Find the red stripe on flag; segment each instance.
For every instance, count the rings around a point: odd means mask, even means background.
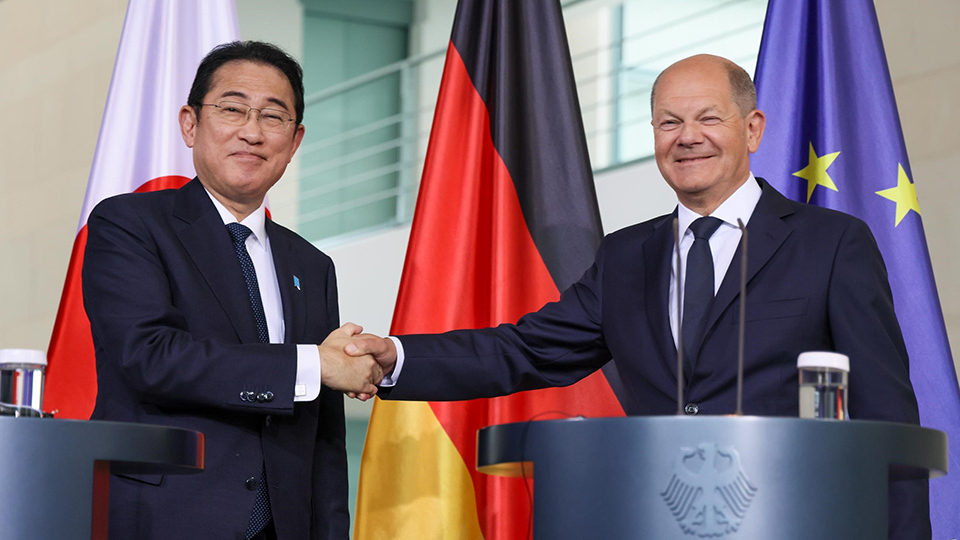
[[[74,243],[59,307],[49,347],[43,407],[47,411],[56,411],[57,418],[76,419],[89,419],[95,405],[97,390],[95,355],[89,322],[83,306],[81,273],[88,228],[84,225],[78,233]],[[143,192],[179,188],[191,179],[181,176],[165,176],[153,179],[140,186],[135,192]]]
[[[44,410],[55,411],[58,418],[79,419],[88,419],[93,410],[97,389],[94,352],[89,323],[83,307],[81,283],[81,272],[88,229],[85,225],[78,233],[74,243],[56,320],[48,350],[48,363],[45,386]]]
[[[191,180],[191,179],[183,176],[175,175],[158,177],[148,181],[135,190],[136,193],[157,191],[165,189],[178,189]]]
[[[434,124],[392,329],[395,334],[440,332],[460,328],[480,328],[518,320],[520,316],[560,297],[525,223],[513,181],[492,142],[488,109],[473,85],[462,59],[451,43],[448,52]],[[521,479],[488,476],[476,472],[476,430],[491,424],[525,421],[552,411],[561,415],[622,416],[624,412],[602,373],[597,373],[570,387],[541,390],[500,398],[449,403],[431,403],[432,410],[457,448],[471,474],[476,495],[480,525],[487,540],[525,538],[531,514],[528,495]]]

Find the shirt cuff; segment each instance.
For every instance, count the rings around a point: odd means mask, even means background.
[[[297,344],[297,369],[295,383],[295,391],[294,402],[309,401],[314,401],[318,396],[320,391],[321,371],[321,364],[319,351],[317,345],[311,345]]]
[[[386,336],[393,341],[397,351],[397,359],[393,370],[390,375],[384,377],[379,386],[384,387],[394,387],[398,379],[401,371],[405,356],[402,344],[398,338],[393,336]]]

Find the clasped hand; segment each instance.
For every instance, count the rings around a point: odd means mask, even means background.
[[[345,392],[350,397],[365,401],[376,394],[378,386],[386,375],[391,373],[396,362],[397,353],[392,340],[364,333],[361,326],[351,323],[347,323],[332,332],[319,346],[321,362],[321,383],[331,388]]]

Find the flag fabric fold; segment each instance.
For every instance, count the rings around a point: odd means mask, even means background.
[[[178,0],[130,0],[128,6],[77,232],[49,348],[44,405],[45,410],[56,411],[59,418],[88,419],[93,410],[97,392],[95,358],[89,323],[83,307],[80,273],[86,241],[86,222],[91,211],[101,200],[117,194],[179,187],[194,176],[192,153],[181,140],[177,112],[186,101],[198,64],[205,54],[219,44],[239,39],[239,26],[233,0],[205,0],[201,2]]]
[[[429,333],[510,323],[554,300],[590,266],[602,233],[561,9],[558,1],[516,2],[512,0],[460,0],[448,50],[391,333]],[[362,463],[354,538],[472,538],[507,539],[526,538],[530,529],[530,486],[520,479],[488,476],[476,472],[476,431],[493,424],[581,415],[590,417],[623,415],[623,410],[603,373],[596,373],[569,388],[538,390],[500,398],[448,403],[399,403],[376,400],[368,431]]]
[[[922,224],[922,216],[913,182],[873,0],[770,0],[755,74],[760,108],[768,114],[763,143],[751,161],[752,169],[790,198],[846,212],[866,221],[874,234],[886,264],[895,305],[909,355],[911,380],[916,391],[922,425],[947,432],[950,441],[949,462],[960,462],[960,394]],[[956,538],[960,533],[960,476],[953,474],[930,481],[933,538]]]

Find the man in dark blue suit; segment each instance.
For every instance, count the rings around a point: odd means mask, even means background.
[[[867,225],[850,215],[789,201],[749,170],[749,155],[758,149],[766,120],[756,108],[756,92],[748,74],[727,59],[703,55],[682,60],[665,70],[656,81],[651,100],[657,166],[680,200],[676,211],[606,236],[590,269],[554,303],[522,318],[517,324],[488,329],[385,339],[359,339],[345,349],[350,354],[373,353],[388,375],[378,394],[386,399],[455,400],[495,396],[542,387],[571,385],[614,358],[627,395],[621,397],[627,415],[673,414],[676,410],[678,342],[685,344],[685,414],[730,414],[735,412],[739,318],[740,218],[749,231],[743,412],[749,415],[798,416],[797,355],[810,350],[838,351],[850,356],[849,411],[852,418],[919,423],[918,407],[909,377],[908,360],[882,258]],[[926,482],[892,482],[890,536],[898,538],[930,538]],[[679,222],[679,253],[687,270],[678,279],[672,222]],[[685,287],[682,309],[675,302],[678,287]]]
[[[333,261],[302,238],[266,217],[263,197],[281,176],[302,140],[303,92],[301,69],[294,59],[269,44],[237,41],[214,49],[201,63],[186,106],[179,111],[183,141],[192,148],[197,177],[180,189],[118,196],[101,202],[90,215],[83,271],[83,293],[95,344],[99,389],[93,419],[148,423],[197,430],[205,434],[205,471],[192,475],[118,475],[110,478],[110,538],[346,539],[349,531],[343,390],[372,392],[381,370],[371,358],[347,363],[331,353],[360,328],[340,325]]]

